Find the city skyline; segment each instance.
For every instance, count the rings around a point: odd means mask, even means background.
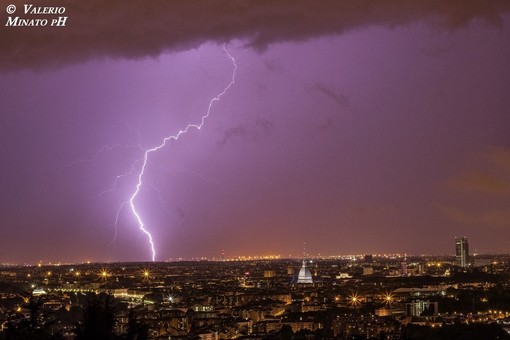
[[[119,1],[90,1],[85,8],[73,2],[41,1],[41,5],[66,5],[67,27],[1,27],[3,41],[0,46],[0,140],[5,149],[0,174],[3,195],[0,199],[0,263],[151,261],[151,250],[127,203],[134,194],[146,151],[161,144],[162,140],[200,121],[211,109],[202,129],[195,129],[148,156],[144,182],[136,198],[137,209],[153,237],[158,261],[169,259],[274,254],[299,256],[304,241],[308,253],[325,255],[386,253],[429,254],[455,254],[453,239],[464,236],[470,240],[470,253],[509,253],[510,221],[510,96],[510,16],[508,3],[458,4],[454,1],[350,5],[346,2],[330,2],[315,7],[306,2],[293,6],[288,2],[244,6],[230,2],[211,3],[191,0],[186,7],[173,2],[154,2],[143,10],[141,1],[128,8]],[[233,79],[234,66],[229,55],[236,60],[235,83],[210,107],[211,100],[223,92]],[[16,0],[17,16],[22,14],[23,3]],[[10,14],[2,7],[4,23]]]

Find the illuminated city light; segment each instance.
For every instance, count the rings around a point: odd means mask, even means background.
[[[105,269],[101,269],[99,273],[99,275],[102,280],[106,280],[110,275],[110,273]]]
[[[349,304],[354,307],[358,307],[361,303],[361,297],[356,293],[354,293],[349,296]]]
[[[386,293],[384,298],[385,302],[385,304],[390,305],[391,305],[394,300],[394,296],[390,293]]]

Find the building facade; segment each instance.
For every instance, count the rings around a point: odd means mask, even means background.
[[[456,262],[459,266],[464,268],[469,266],[470,262],[469,261],[469,249],[467,237],[462,237],[460,238],[455,238],[456,252]]]

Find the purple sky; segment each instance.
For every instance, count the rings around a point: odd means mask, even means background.
[[[311,2],[299,2],[293,7],[286,1],[268,2],[255,7],[247,2],[152,1],[148,9],[136,0],[129,8],[114,0],[106,7],[97,1],[51,2],[67,6],[68,28],[0,27],[0,136],[3,149],[0,177],[0,262],[73,261],[147,261],[151,256],[148,242],[127,204],[120,212],[116,229],[114,225],[118,209],[134,192],[144,150],[155,146],[190,123],[199,123],[213,97],[222,91],[232,78],[233,65],[222,49],[223,42],[238,64],[235,84],[214,106],[202,130],[193,130],[150,156],[136,205],[155,241],[158,260],[225,255],[301,255],[304,241],[309,254],[396,253],[453,254],[455,236],[468,236],[472,252],[510,252],[510,6],[506,2],[470,3],[456,9],[454,2],[380,2],[367,9],[359,2],[327,2],[319,9]],[[5,9],[1,8],[3,21],[7,20]],[[13,1],[20,9],[24,2]]]

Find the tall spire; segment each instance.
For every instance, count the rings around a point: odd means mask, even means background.
[[[307,268],[306,253],[306,242],[303,242],[303,252],[302,267],[299,272],[297,283],[313,283],[312,275],[308,267]]]

